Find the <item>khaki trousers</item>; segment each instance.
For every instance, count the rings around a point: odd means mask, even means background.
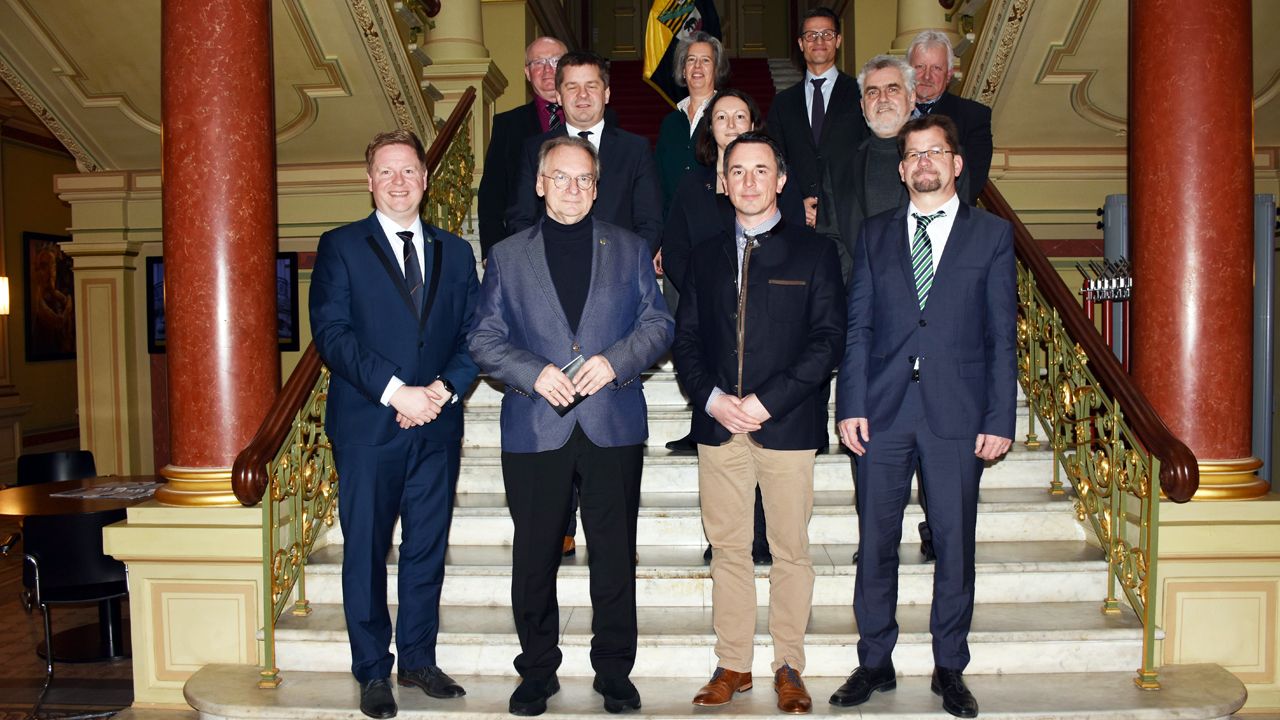
[[[704,531],[714,550],[711,563],[713,614],[718,666],[737,672],[751,672],[757,609],[753,562],[751,557],[755,487],[759,483],[766,520],[766,534],[774,560],[770,572],[769,630],[774,646],[773,671],[786,664],[801,673],[805,667],[804,638],[810,613],[815,575],[809,551],[808,524],[812,513],[814,450],[789,451],[764,449],[742,434],[719,446],[699,445],[699,485]]]

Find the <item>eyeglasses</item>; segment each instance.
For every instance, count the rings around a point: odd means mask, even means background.
[[[578,188],[585,191],[590,190],[594,185],[596,178],[592,175],[581,175],[574,177],[561,173],[557,173],[553,175],[543,175],[544,178],[551,180],[556,188],[563,190],[568,188],[571,180],[575,181]]]
[[[525,67],[530,68],[539,68],[553,70],[557,69],[559,58],[540,58],[525,62]]]
[[[955,154],[953,151],[935,147],[926,150],[918,151],[907,151],[904,155],[905,161],[909,163],[917,163],[922,158],[927,157],[931,161],[941,161],[944,155]]]
[[[801,37],[805,42],[812,43],[816,42],[820,40],[825,41],[831,41],[839,34],[832,30],[823,30],[821,31],[807,31],[801,33]]]
[[[864,97],[871,100],[875,100],[883,93],[886,97],[895,98],[899,97],[904,91],[902,86],[895,84],[891,84],[882,88],[877,86],[871,86],[866,88],[863,93]]]

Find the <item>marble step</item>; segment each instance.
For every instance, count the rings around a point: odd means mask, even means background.
[[[1100,550],[1079,542],[977,543],[975,602],[985,603],[1101,601],[1106,595],[1107,567]],[[703,561],[703,547],[641,546],[636,574],[637,605],[642,606],[711,607],[712,589],[709,568]],[[447,552],[442,604],[460,606],[497,606],[510,604],[511,548],[492,546],[452,546]],[[844,606],[852,602],[855,574],[852,559],[855,545],[812,545],[811,550],[816,575],[813,602],[815,606]],[[307,598],[315,604],[337,604],[342,602],[341,573],[343,546],[329,546],[312,553],[307,566]],[[932,596],[933,565],[924,563],[916,544],[901,546],[899,604],[928,604]],[[560,603],[570,606],[590,606],[588,565],[589,551],[584,548],[562,562],[556,589]],[[768,566],[756,566],[757,604],[767,606],[769,593]],[[393,550],[388,560],[388,602],[397,603],[397,552]]]
[[[978,505],[977,542],[1030,541],[1083,541],[1084,529],[1075,519],[1071,495],[1051,496],[1043,490],[1027,488],[991,489],[980,490]],[[655,493],[643,492],[638,521],[638,545],[704,546],[705,541],[697,495],[693,493]],[[511,545],[513,529],[504,493],[469,493],[457,496],[450,536],[450,545]],[[810,542],[814,544],[853,544],[857,537],[857,518],[854,510],[852,488],[844,491],[815,492],[814,509],[809,526]],[[914,498],[904,514],[902,543],[919,543],[918,524],[924,517]],[[341,543],[341,526],[336,521],[326,534],[322,546]],[[580,523],[579,540],[586,545]],[[399,543],[398,526],[394,543]]]
[[[1006,456],[987,467],[982,476],[981,485],[984,489],[1007,488],[1033,488],[1047,492],[1052,475],[1053,455],[1046,444],[1035,450],[1028,449],[1021,441],[1016,441]],[[693,453],[679,454],[666,450],[660,442],[645,448],[642,488],[648,492],[683,492],[696,493],[698,489],[697,455]],[[501,450],[496,447],[465,447],[462,452],[461,468],[457,488],[457,494],[505,492],[501,470]],[[851,455],[837,445],[831,445],[827,453],[816,456],[814,475],[814,491],[840,490],[849,491],[853,486]]]
[[[1098,602],[976,605],[969,640],[972,661],[966,671],[969,675],[1132,671],[1141,656],[1142,630],[1137,618],[1127,609],[1115,615],[1100,614]],[[639,642],[633,677],[665,677],[673,674],[706,679],[716,667],[711,608],[648,607],[638,608]],[[439,664],[452,674],[511,675],[513,659],[520,651],[510,607],[442,607],[437,650]],[[309,617],[282,616],[275,633],[279,669],[338,672],[349,670],[350,658],[342,605],[317,603]],[[857,636],[852,606],[814,606],[805,639],[808,677],[837,677],[847,674],[856,663]],[[899,637],[894,656],[894,665],[903,675],[927,675],[933,670],[928,604],[898,607]],[[579,606],[562,606],[559,619],[564,660],[558,674],[590,678],[591,609]],[[767,608],[758,609],[753,673],[768,676],[772,654],[767,627]]]
[[[1034,718],[1041,720],[1191,720],[1226,717],[1243,705],[1247,693],[1239,680],[1216,664],[1170,666],[1161,670],[1162,691],[1148,693],[1134,688],[1132,671],[969,676],[965,679],[978,700],[983,718]],[[187,700],[206,717],[233,720],[346,720],[358,717],[358,686],[348,672],[287,672],[280,687],[267,691],[256,688],[258,667],[246,665],[207,665],[192,676],[185,689]],[[769,676],[757,677],[755,689],[736,696],[730,705],[710,711],[691,706],[690,700],[706,678],[678,677],[636,678],[643,712],[633,717],[738,720],[779,717]],[[412,688],[396,688],[400,719],[453,718],[508,720],[507,702],[518,681],[509,673],[497,675],[463,675],[449,669],[468,693],[462,700],[436,700]],[[946,717],[926,678],[902,678],[895,692],[878,694],[856,710],[837,709],[826,702],[841,680],[817,678],[806,683],[815,700],[813,716],[867,717],[894,720]],[[561,677],[561,691],[548,702],[547,720],[617,717],[605,713],[588,677]],[[116,717],[133,720],[168,717],[133,708]]]

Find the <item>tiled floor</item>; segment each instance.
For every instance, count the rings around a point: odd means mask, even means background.
[[[20,542],[8,558],[0,558],[0,719],[7,717],[6,712],[30,707],[35,700],[44,681],[45,662],[35,654],[35,648],[42,638],[42,619],[38,609],[29,615],[23,609],[18,597],[22,587],[22,548]],[[46,698],[45,706],[52,710],[73,708],[82,711],[92,708],[120,708],[132,702],[132,671],[130,659],[108,662],[55,665],[55,680]],[[53,610],[53,626],[55,631],[98,622],[95,604]],[[0,539],[19,529],[15,520],[0,517]]]

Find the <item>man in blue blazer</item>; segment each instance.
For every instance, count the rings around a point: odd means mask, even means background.
[[[659,178],[648,140],[618,128],[607,118],[606,107],[610,97],[608,61],[592,52],[574,51],[562,55],[556,70],[557,93],[565,115],[565,124],[525,141],[513,201],[506,213],[507,232],[516,233],[534,225],[543,215],[543,200],[534,190],[539,149],[549,137],[582,136],[593,145],[599,158],[602,172],[595,190],[594,217],[634,233],[646,240],[652,256],[657,252],[661,238],[663,210]]]
[[[899,133],[900,174],[911,198],[908,206],[867,218],[859,234],[848,300],[847,347],[838,378],[837,414],[842,442],[857,455],[859,544],[854,606],[859,636],[859,666],[830,699],[835,706],[861,705],[875,691],[888,691],[897,686],[891,655],[899,632],[896,620],[898,553],[904,512],[914,471],[919,461],[937,560],[930,625],[935,665],[931,689],[942,697],[944,710],[958,717],[977,717],[978,705],[961,678],[970,658],[967,639],[973,612],[975,535],[979,482],[985,462],[999,458],[1010,447],[1015,421],[1016,375],[1015,336],[1017,307],[1012,233],[1010,223],[962,203],[954,187],[963,165],[954,122],[942,115],[929,115],[908,122]]]
[[[469,345],[477,364],[506,385],[501,412],[502,469],[513,524],[512,606],[522,651],[513,664],[523,679],[508,703],[510,713],[529,716],[545,712],[547,699],[560,688],[555,674],[561,661],[556,580],[572,485],[578,483],[583,523],[590,554],[594,684],[610,713],[640,708],[640,695],[628,678],[635,660],[637,637],[634,564],[643,446],[647,436],[647,412],[640,377],[670,346],[674,324],[657,285],[647,243],[637,235],[594,217],[593,206],[601,165],[590,142],[577,137],[549,138],[539,152],[535,190],[545,201],[545,215],[533,227],[515,234],[492,247]]]
[[[366,219],[328,231],[320,237],[309,298],[314,342],[331,375],[325,422],[340,480],[339,517],[344,537],[343,602],[352,656],[352,671],[361,686],[361,711],[373,718],[393,717],[397,710],[388,677],[395,658],[388,650],[392,630],[386,598],[386,561],[397,516],[401,519],[396,635],[399,685],[419,687],[432,697],[453,698],[466,693],[435,664],[438,611],[454,491],[458,475],[463,422],[460,398],[478,373],[465,348],[478,294],[474,255],[466,241],[421,221],[419,210],[427,183],[424,148],[409,130],[377,135],[365,151],[369,183],[376,211]]]

